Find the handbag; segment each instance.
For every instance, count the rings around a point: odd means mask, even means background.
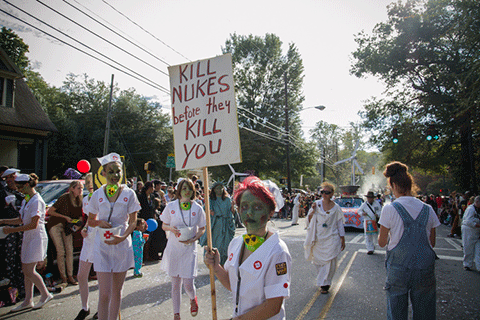
[[[76,232],[82,228],[84,224],[82,220],[77,219],[75,219],[70,222],[71,223],[65,223],[65,233],[67,236],[75,232]]]

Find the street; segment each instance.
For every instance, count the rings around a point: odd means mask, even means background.
[[[268,226],[276,229],[289,248],[293,262],[291,296],[286,302],[287,319],[303,320],[318,319],[386,319],[386,302],[383,287],[385,283],[384,250],[377,247],[374,255],[366,255],[363,231],[346,229],[346,247],[339,257],[337,271],[329,294],[324,295],[315,287],[314,282],[316,276],[314,267],[304,259],[303,243],[305,236],[305,219],[300,219],[298,226],[291,226],[291,221],[274,219]],[[480,319],[480,273],[464,271],[462,265],[462,255],[461,240],[446,237],[450,229],[442,224],[437,230],[437,238],[435,250],[439,258],[436,265],[437,287],[437,319]],[[149,320],[153,318],[158,319],[173,319],[172,304],[170,296],[170,279],[164,272],[159,270],[160,263],[149,263],[142,268],[143,278],[133,278],[133,270],[128,272],[123,292],[121,319]],[[0,308],[0,319],[74,319],[81,307],[78,286],[68,286],[64,291],[55,295],[55,299],[42,309],[9,314],[10,307]],[[199,305],[199,315],[194,319],[212,319],[212,312],[210,294],[209,272],[203,261],[202,254],[199,254],[199,274],[195,281]],[[216,280],[217,319],[230,319],[232,312],[232,295]],[[96,303],[98,292],[97,281],[90,281],[90,305],[92,312],[87,319],[91,319],[97,308]],[[182,293],[181,319],[193,319],[190,314],[188,296]],[[237,229],[237,235],[242,234],[245,229]],[[40,296],[35,296],[34,303],[38,300]]]

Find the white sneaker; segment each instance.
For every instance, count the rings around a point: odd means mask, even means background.
[[[46,299],[42,302],[43,301],[39,301],[35,306],[34,304],[33,309],[39,309],[41,308],[45,305],[51,300],[55,297],[51,294],[49,294]]]
[[[29,303],[30,304],[25,305],[22,303],[17,306],[14,308],[9,311],[11,312],[17,312],[28,309],[33,308],[34,304],[33,306],[33,301]]]

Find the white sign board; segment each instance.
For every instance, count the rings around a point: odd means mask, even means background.
[[[241,162],[241,153],[237,111],[235,100],[233,72],[231,54],[227,54],[217,57],[169,67],[173,127],[175,154],[175,164],[176,170],[182,170],[214,166]]]

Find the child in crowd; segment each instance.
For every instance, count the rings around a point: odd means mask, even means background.
[[[134,277],[142,277],[143,275],[140,271],[142,266],[143,258],[143,248],[146,241],[143,236],[143,232],[147,231],[147,224],[145,220],[141,218],[137,218],[136,227],[132,235],[132,242],[134,254],[134,260],[135,264],[134,269]]]

